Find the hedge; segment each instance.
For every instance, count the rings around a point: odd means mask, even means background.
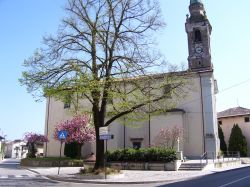
[[[72,159],[77,158],[78,152],[77,153],[78,149],[78,143],[74,142],[70,143],[66,143],[64,149],[64,155],[67,157],[74,158]]]
[[[113,162],[117,161],[122,162],[172,162],[176,160],[177,160],[177,158],[176,151],[172,149],[156,148],[143,148],[139,149],[127,148],[125,149],[121,149],[110,152],[108,150],[107,155],[107,161],[110,162],[114,161]]]

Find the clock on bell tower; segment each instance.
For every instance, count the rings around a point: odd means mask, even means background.
[[[191,16],[187,15],[186,23],[185,25],[188,38],[188,44],[189,54],[188,58],[189,66],[189,70],[193,71],[197,71],[212,70],[211,56],[210,41],[210,37],[212,29],[212,28],[207,18],[204,6],[201,0],[190,0],[190,4],[189,9],[190,15]]]

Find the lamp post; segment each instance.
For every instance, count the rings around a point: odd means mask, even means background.
[[[4,160],[6,149],[6,136],[8,135],[4,135],[3,137],[2,148],[2,156]]]

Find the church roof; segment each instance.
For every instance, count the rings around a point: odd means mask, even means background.
[[[199,3],[203,4],[202,0],[190,0],[190,5],[194,4]]]
[[[218,113],[217,116],[219,118],[224,118],[237,116],[250,115],[250,109],[245,108],[241,107],[234,107],[236,108],[231,108]]]

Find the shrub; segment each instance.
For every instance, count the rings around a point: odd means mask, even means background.
[[[237,125],[239,124],[234,124],[233,129],[232,127],[231,134],[229,140],[229,145],[228,150],[231,151],[238,151],[240,152],[240,156],[244,157],[248,155],[247,154],[248,151],[246,137],[243,135],[241,130],[239,126]]]
[[[66,143],[65,146],[64,151],[64,155],[71,158],[77,158],[78,152],[78,144],[77,142],[74,142],[70,143]]]
[[[220,147],[221,151],[226,152],[227,150],[227,146],[224,138],[224,134],[222,129],[220,125],[218,125],[218,131],[220,142]]]
[[[116,150],[112,152],[107,152],[107,159],[110,163],[110,161],[129,162],[151,162],[149,161],[156,162],[172,162],[176,160],[177,160],[176,151],[172,149],[158,148],[144,148],[138,149],[126,148],[128,149]]]
[[[90,168],[84,169],[86,168],[81,168],[79,171],[80,174],[85,175],[97,175],[104,174],[105,170],[104,168],[101,168],[97,170],[92,169],[94,168]],[[108,168],[106,168],[106,173],[107,175],[118,174],[120,173],[120,170],[115,169],[111,168],[106,167]]]

